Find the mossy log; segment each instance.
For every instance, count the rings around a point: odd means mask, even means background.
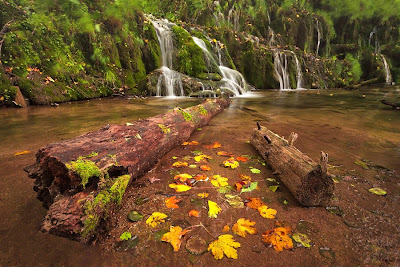
[[[292,133],[288,141],[268,129],[257,124],[257,128],[252,131],[251,143],[266,161],[279,175],[280,179],[298,201],[305,206],[323,206],[328,204],[334,189],[334,183],[331,177],[327,172],[327,167],[328,155],[322,152],[321,164],[316,163],[292,145],[297,138],[297,134]]]
[[[185,109],[176,108],[164,114],[122,125],[107,125],[99,130],[82,135],[70,140],[48,145],[40,149],[36,155],[36,163],[25,169],[31,178],[35,179],[34,190],[38,192],[38,197],[49,210],[45,218],[42,231],[78,240],[92,240],[97,238],[102,231],[109,226],[107,218],[116,208],[121,201],[126,188],[131,181],[147,171],[167,152],[189,138],[194,130],[207,124],[212,117],[225,109],[230,103],[229,97],[224,96],[218,99],[206,100],[201,104]]]

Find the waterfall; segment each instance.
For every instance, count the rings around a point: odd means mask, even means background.
[[[157,96],[163,96],[163,88],[165,93],[164,95],[167,96],[172,97],[176,96],[176,87],[179,95],[184,96],[182,83],[181,76],[179,72],[173,70],[173,62],[172,57],[174,46],[173,48],[173,43],[172,32],[170,28],[175,25],[164,18],[163,20],[150,20],[155,28],[158,39],[160,45],[162,56],[162,66],[160,69],[162,73],[158,79],[157,88]]]
[[[276,50],[274,53],[274,63],[275,75],[276,77],[279,81],[281,90],[286,89],[292,89],[290,88],[289,75],[288,68],[287,55],[283,52]]]
[[[223,78],[224,85],[221,89],[227,90],[231,92],[236,96],[240,95],[246,92],[246,82],[242,74],[235,70],[231,69],[227,67],[222,64],[222,59],[221,52],[219,47],[218,42],[216,44],[217,48],[219,64],[219,69]],[[208,50],[206,45],[204,41],[196,37],[192,37],[195,43],[200,47],[211,62],[218,64],[213,54]]]
[[[384,55],[381,54],[381,56],[384,66],[386,77],[386,82],[387,84],[391,84],[393,81],[392,76],[390,71],[390,67]]]
[[[274,64],[275,76],[279,82],[280,84],[280,90],[289,89],[290,91],[291,87],[290,86],[288,58],[287,53],[288,53],[292,54],[295,62],[296,68],[296,79],[297,77],[296,89],[302,89],[302,73],[301,66],[296,54],[293,51],[287,50],[282,51],[276,50],[274,52]]]
[[[232,31],[238,31],[240,30],[239,17],[239,11],[236,10],[235,7],[233,7],[229,10],[228,15],[228,25],[232,25],[233,27]]]
[[[317,39],[318,37],[317,43],[316,54],[318,57],[319,53],[319,49],[322,36],[320,27],[318,19],[316,22],[317,34]]]
[[[273,30],[269,25],[268,27],[268,46],[270,46],[270,47],[275,45],[275,34]]]

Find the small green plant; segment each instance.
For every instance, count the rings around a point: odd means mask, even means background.
[[[120,240],[125,241],[126,241],[132,238],[132,234],[129,232],[125,232],[121,234],[120,239]]]
[[[93,157],[98,156],[98,153],[96,152],[92,152],[92,153],[84,157],[85,158],[89,158]]]
[[[166,134],[170,133],[170,131],[171,131],[169,127],[166,127],[166,126],[162,124],[158,124],[158,125],[162,131]]]
[[[193,117],[192,114],[191,114],[187,112],[186,112],[180,108],[178,110],[183,116],[186,122],[187,121],[193,121]]]
[[[75,161],[71,161],[71,163],[70,164],[66,164],[66,167],[70,170],[72,170],[81,177],[82,180],[81,183],[84,188],[88,182],[90,177],[102,177],[103,173],[94,162],[83,158],[84,157],[80,157]]]

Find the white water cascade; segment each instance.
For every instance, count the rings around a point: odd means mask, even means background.
[[[316,21],[317,35],[317,39],[318,37],[317,42],[316,54],[318,57],[319,53],[319,50],[322,36],[320,26],[320,24],[318,20]]]
[[[173,59],[172,61],[173,45],[172,32],[170,28],[175,25],[167,20],[163,19],[164,20],[151,20],[152,23],[156,31],[161,50],[162,56],[162,66],[160,69],[162,73],[159,77],[157,85],[157,96],[163,96],[163,88],[165,93],[164,95],[170,97],[174,97],[178,95],[182,96],[184,95],[182,83],[181,76],[179,72],[173,70]]]
[[[387,84],[391,84],[393,81],[392,76],[390,70],[389,64],[388,64],[386,59],[384,55],[381,54],[381,56],[384,66],[386,77],[386,82]]]
[[[236,96],[240,95],[246,92],[246,82],[242,74],[235,70],[231,69],[227,67],[222,64],[222,58],[218,43],[217,42],[217,46],[218,56],[219,66],[218,66],[223,78],[224,86],[222,89],[226,89],[232,93]],[[208,49],[204,41],[196,37],[192,37],[194,42],[200,47],[211,62],[217,63],[216,59]]]
[[[291,89],[290,85],[289,72],[288,58],[287,53],[288,53],[292,54],[296,65],[296,74],[297,78],[296,89],[303,89],[302,86],[302,72],[300,63],[296,55],[293,51],[287,50],[282,51],[276,50],[275,49],[274,56],[274,64],[275,76],[279,82],[280,84],[280,90],[289,90]]]

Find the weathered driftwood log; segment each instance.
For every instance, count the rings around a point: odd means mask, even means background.
[[[321,164],[317,164],[307,156],[293,146],[298,134],[292,133],[288,141],[264,127],[262,127],[257,123],[257,128],[253,130],[251,143],[258,151],[266,161],[279,175],[281,180],[298,201],[305,206],[313,206],[326,205],[330,199],[334,189],[334,183],[327,171],[327,167],[328,155],[322,152]]]
[[[97,239],[97,235],[107,227],[107,217],[116,208],[121,201],[126,188],[130,181],[146,172],[167,152],[187,139],[195,129],[205,125],[212,117],[220,112],[230,104],[228,96],[212,100],[206,100],[201,104],[185,109],[176,108],[164,114],[124,125],[107,125],[99,130],[85,134],[71,140],[48,145],[37,152],[35,164],[26,168],[30,177],[36,179],[34,189],[38,193],[38,197],[49,210],[44,220],[42,231],[79,240]]]

